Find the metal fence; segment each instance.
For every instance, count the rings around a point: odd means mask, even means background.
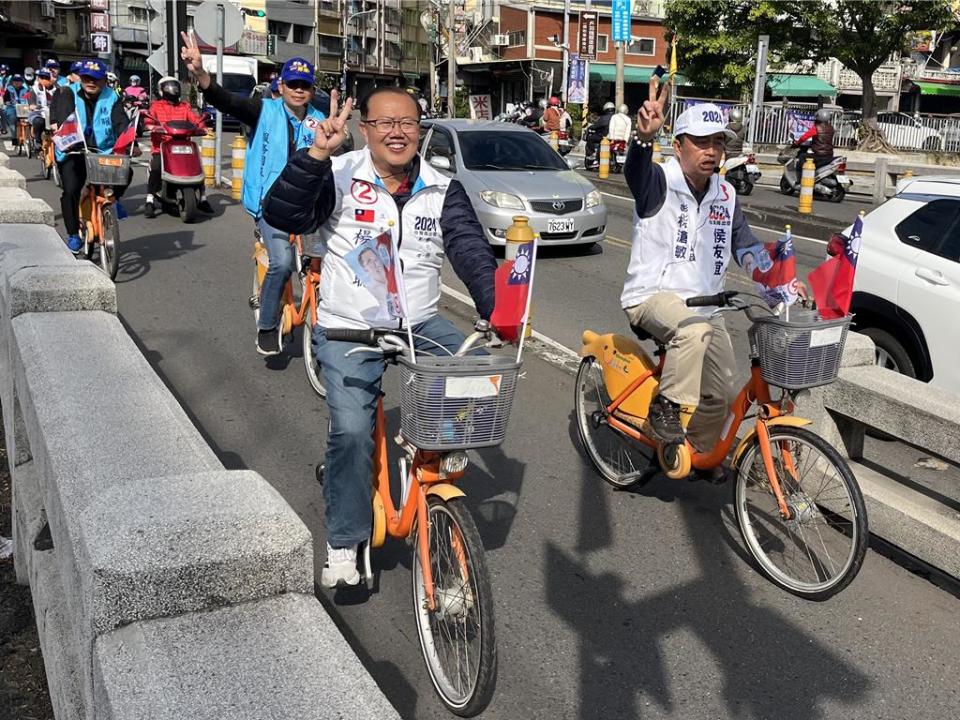
[[[911,114],[893,111],[878,112],[877,122],[891,146],[899,150],[960,152],[960,116],[924,114]],[[755,145],[784,145],[792,142],[808,128],[817,109],[813,104],[792,103],[763,106],[759,115],[754,139]],[[828,108],[835,131],[834,147],[850,149],[857,146],[857,130],[860,120],[860,112]],[[685,98],[674,98],[668,113],[667,122],[672,125],[674,118],[694,100]],[[726,112],[736,107],[742,110],[746,123],[750,122],[752,109],[748,104],[714,101]]]

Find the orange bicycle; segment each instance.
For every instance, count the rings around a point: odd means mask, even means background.
[[[730,408],[721,436],[712,450],[697,452],[687,440],[665,445],[646,434],[643,429],[651,399],[657,394],[666,354],[665,346],[658,341],[656,364],[633,339],[614,334],[600,335],[588,330],[583,333],[582,361],[576,378],[575,401],[579,437],[590,461],[608,483],[623,488],[650,477],[648,452],[653,451],[666,477],[677,479],[687,478],[692,469],[710,470],[721,466],[733,447],[740,424],[748,417],[756,417],[754,427],[739,441],[732,456],[734,512],[741,535],[763,575],[782,588],[806,599],[825,600],[845,588],[859,572],[868,541],[867,516],[861,491],[845,459],[822,438],[805,428],[811,421],[791,415],[798,391],[829,383],[836,378],[850,318],[831,321],[801,320],[786,321],[770,313],[769,308],[741,299],[746,293],[726,292],[688,299],[688,307],[719,307],[717,312],[744,311],[750,319],[751,374]],[[772,398],[771,384],[782,389],[779,398]],[[752,311],[762,306],[766,313],[757,314]]]
[[[370,549],[383,546],[387,535],[404,540],[413,548],[412,595],[422,653],[435,690],[448,710],[467,718],[486,708],[495,690],[497,659],[492,591],[481,539],[462,492],[454,483],[465,475],[468,462],[467,449],[499,445],[504,439],[521,362],[506,356],[466,354],[483,342],[485,348],[502,345],[485,320],[479,323],[454,356],[414,356],[409,343],[389,331],[325,329],[327,340],[362,344],[347,353],[375,352],[401,368],[401,428],[395,439],[403,452],[399,462],[400,508],[393,505],[387,448],[387,433],[382,394],[378,401],[374,428],[373,511],[372,535],[358,554],[358,566],[369,589],[374,581]],[[322,466],[316,470],[322,483]]]
[[[67,153],[68,155],[83,154],[85,158],[87,177],[79,201],[80,236],[83,243],[83,257],[92,261],[95,248],[99,248],[99,263],[104,272],[114,281],[118,272],[120,237],[114,187],[127,185],[130,179],[131,167],[131,156],[99,153],[88,150]]]
[[[52,174],[55,184],[59,187],[61,184],[59,176],[59,172],[55,159],[53,136],[53,131],[47,127],[43,132],[41,142],[37,154],[39,160],[43,179],[50,179]]]
[[[32,158],[33,154],[32,129],[29,123],[28,116],[30,112],[29,106],[25,104],[19,104],[15,106],[16,108],[16,116],[17,120],[16,135],[17,155],[19,156],[26,152],[28,158]]]
[[[300,283],[300,297],[298,302],[295,296],[292,274],[285,285],[281,301],[280,331],[281,337],[292,335],[295,328],[302,327],[302,351],[307,377],[311,386],[320,397],[326,397],[326,391],[322,383],[319,364],[314,356],[312,342],[312,331],[317,322],[317,308],[319,301],[320,274],[322,262],[320,258],[303,255],[302,235],[290,235],[290,242],[294,249],[296,273]],[[254,268],[253,293],[248,302],[254,311],[255,321],[259,318],[260,297],[262,285],[269,265],[267,250],[257,230],[253,256]]]

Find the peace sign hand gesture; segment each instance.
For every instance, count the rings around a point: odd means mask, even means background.
[[[636,130],[638,139],[646,141],[652,140],[660,130],[665,120],[665,109],[670,93],[669,83],[664,85],[662,93],[660,91],[660,78],[655,74],[651,74],[649,85],[649,99],[644,102],[637,115]]]
[[[203,67],[201,54],[194,34],[181,31],[181,36],[183,43],[181,50],[181,57],[190,73],[197,81],[204,91],[209,85],[209,74],[205,71]]]
[[[339,93],[335,90],[331,90],[330,113],[329,117],[320,123],[316,131],[313,144],[308,151],[311,157],[317,160],[328,160],[343,143],[346,136],[346,123],[352,109],[353,103],[352,98],[348,99],[341,110],[339,107]]]

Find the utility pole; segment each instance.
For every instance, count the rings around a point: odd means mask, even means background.
[[[581,124],[586,124],[589,114],[590,71],[590,63],[589,59],[584,59],[584,72],[585,76],[584,81],[585,88]],[[591,0],[585,0],[585,10],[590,12],[591,6]],[[582,32],[578,26],[578,38],[580,32]]]
[[[567,99],[568,72],[569,68],[569,26],[570,0],[565,0],[564,5],[563,25],[562,66],[562,75],[561,96],[565,106]]]
[[[616,63],[615,86],[615,104],[619,110],[624,101],[624,73],[625,53],[626,47],[624,42],[618,42],[616,45]]]
[[[766,70],[769,35],[761,35],[758,40],[756,72],[748,131],[748,137],[747,141],[750,146],[754,146],[756,128],[762,114],[764,91],[766,83]]]
[[[447,118],[455,118],[455,99],[456,77],[457,73],[456,62],[455,21],[455,0],[449,0],[448,5],[448,54],[447,61],[448,65],[447,69],[448,73],[447,84]]]

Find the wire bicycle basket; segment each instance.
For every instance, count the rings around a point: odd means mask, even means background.
[[[505,437],[521,363],[505,356],[484,355],[480,356],[421,356],[414,362],[404,355],[398,358],[401,381],[401,435],[421,450],[447,451],[496,446],[502,443]]]
[[[87,183],[94,185],[117,186],[124,186],[130,181],[131,165],[131,157],[126,155],[106,154],[100,154],[88,152],[85,156],[85,160],[87,175]]]
[[[817,318],[788,320],[778,317],[756,317],[750,332],[752,339],[751,343],[760,361],[761,374],[766,383],[789,390],[798,390],[830,384],[837,378],[851,317],[847,316],[833,320],[824,320]]]

